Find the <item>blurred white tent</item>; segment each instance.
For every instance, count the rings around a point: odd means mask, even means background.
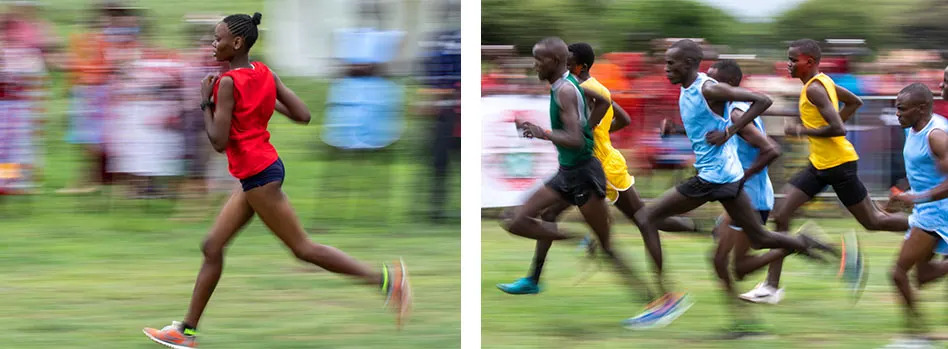
[[[306,0],[266,0],[262,27],[267,31],[266,46],[268,64],[272,65],[289,75],[328,77],[334,75],[340,62],[337,58],[340,44],[337,40],[340,30],[360,28],[372,28],[380,31],[401,32],[401,43],[393,48],[394,59],[388,65],[390,73],[403,74],[410,73],[412,60],[419,54],[419,41],[425,38],[425,34],[452,25],[459,26],[459,15],[446,12],[446,8],[451,4],[460,9],[459,0]],[[379,14],[366,14],[365,9],[374,5]]]

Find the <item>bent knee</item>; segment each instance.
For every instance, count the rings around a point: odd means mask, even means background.
[[[206,260],[211,261],[221,261],[223,258],[223,252],[224,246],[209,239],[205,239],[202,244],[201,249],[204,256]]]
[[[328,246],[318,244],[307,241],[305,241],[289,247],[291,250],[295,257],[302,260],[310,260],[314,258],[318,258],[321,256],[327,255],[329,250]]]
[[[890,271],[890,280],[895,283],[902,283],[908,281],[908,275],[907,271],[897,266]]]

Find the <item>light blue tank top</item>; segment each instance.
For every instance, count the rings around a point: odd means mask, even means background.
[[[698,73],[698,77],[688,88],[682,87],[679,99],[679,105],[682,121],[696,157],[694,166],[698,171],[698,177],[710,182],[720,184],[738,182],[743,176],[743,169],[737,156],[736,143],[733,138],[721,146],[713,146],[705,141],[705,137],[708,132],[715,130],[724,130],[730,118],[715,114],[711,109],[701,91],[701,87],[706,83],[718,83],[703,73]]]
[[[929,135],[932,130],[939,129],[948,132],[948,120],[938,115],[933,115],[931,121],[921,131],[916,132],[911,128],[905,129],[906,137],[903,153],[908,180],[913,192],[922,192],[930,190],[948,179],[945,174],[939,172],[936,167],[934,158],[929,143]],[[910,224],[929,231],[941,230],[948,226],[948,200],[941,200],[932,202],[916,204],[910,217]]]
[[[756,174],[745,182],[744,189],[749,197],[754,208],[759,211],[769,211],[773,209],[774,201],[774,194],[773,187],[768,173],[768,169],[766,166],[762,171]],[[743,169],[747,169],[751,167],[759,153],[759,149],[747,142],[738,135],[733,137],[733,141],[736,142],[738,158]],[[745,102],[728,102],[725,109],[726,115],[730,117],[734,108],[746,112],[750,105]],[[757,128],[766,136],[766,132],[762,121],[760,117],[754,119],[752,125]],[[733,124],[730,120],[728,124]]]

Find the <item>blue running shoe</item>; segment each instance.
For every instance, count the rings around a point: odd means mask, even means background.
[[[842,236],[842,238],[840,266],[838,276],[844,283],[847,289],[851,294],[851,299],[853,304],[858,302],[866,286],[868,278],[868,267],[861,248],[861,244],[855,231],[850,231]]]
[[[502,284],[497,284],[496,287],[505,293],[518,295],[525,294],[537,294],[540,292],[540,288],[538,284],[534,282],[529,278],[525,277],[518,280],[512,283]]]
[[[593,240],[591,236],[587,235],[586,234],[577,246],[577,250],[590,254],[592,249],[594,250],[597,246],[595,241]]]

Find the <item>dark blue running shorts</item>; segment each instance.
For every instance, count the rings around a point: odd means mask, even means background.
[[[260,172],[248,178],[240,180],[244,193],[255,188],[260,187],[272,182],[278,181],[282,182],[285,177],[285,169],[282,161],[279,157],[275,162]]]

